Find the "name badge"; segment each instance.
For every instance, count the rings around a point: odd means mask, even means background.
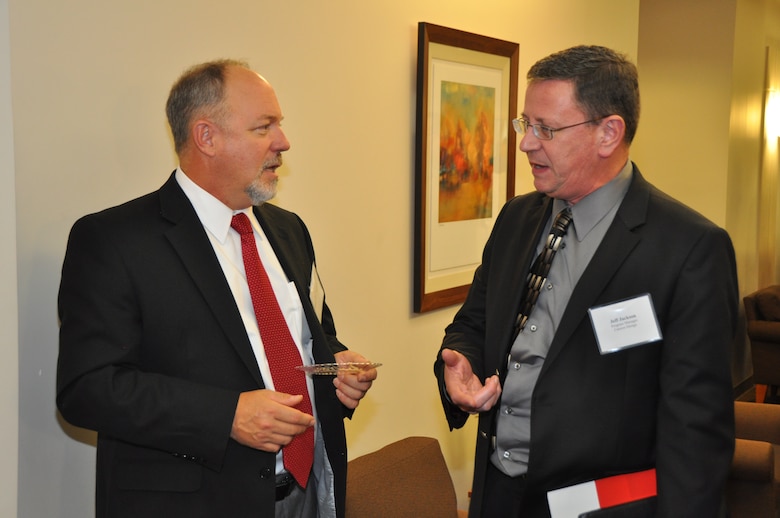
[[[316,266],[312,263],[312,268],[310,284],[310,299],[316,314],[317,318],[321,323],[322,320],[322,313],[324,301],[324,291]]]
[[[601,354],[607,354],[627,348],[654,342],[661,340],[662,336],[650,294],[649,293],[632,298],[601,306],[590,308],[588,311]]]

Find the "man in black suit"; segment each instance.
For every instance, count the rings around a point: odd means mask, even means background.
[[[64,262],[58,304],[61,324],[57,387],[57,407],[70,423],[98,431],[96,507],[97,517],[177,517],[344,516],[347,454],[343,417],[349,417],[376,377],[376,370],[299,378],[303,393],[286,393],[272,390],[281,381],[271,374],[267,336],[258,326],[267,313],[256,313],[247,283],[240,235],[231,226],[234,215],[246,216],[276,299],[301,363],[366,362],[364,358],[339,342],[317,271],[311,239],[303,222],[294,214],[266,203],[276,193],[277,169],[290,145],[281,129],[282,113],[272,86],[242,62],[226,60],[201,64],[185,72],[172,89],[166,106],[180,165],[160,190],[124,204],[80,219],[71,230]],[[288,443],[311,430],[309,463],[296,483],[286,469]],[[304,399],[310,399],[312,411],[298,409]]]
[[[471,517],[521,516],[525,518],[550,517],[548,492],[607,477],[655,469],[657,497],[646,500],[645,514],[673,518],[717,517],[733,450],[733,405],[729,358],[738,310],[738,295],[734,252],[727,232],[650,185],[629,158],[629,148],[636,131],[639,114],[638,78],[635,66],[619,53],[597,46],[577,46],[542,59],[530,69],[523,113],[513,124],[522,137],[519,148],[527,154],[537,191],[509,200],[498,217],[465,302],[447,329],[435,367],[445,412],[451,428],[462,427],[471,413],[479,413]],[[524,304],[532,263],[541,250],[556,249],[548,272],[542,271],[530,282],[539,289],[535,303]],[[572,219],[562,238],[546,243],[555,216],[567,208]],[[670,128],[687,125],[670,114],[669,138],[685,138]],[[629,505],[622,516],[644,516],[639,505]]]

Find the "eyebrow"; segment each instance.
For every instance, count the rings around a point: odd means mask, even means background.
[[[262,115],[254,119],[254,124],[265,125],[265,124],[280,123],[284,118],[283,116],[267,115]]]
[[[529,121],[529,123],[531,119],[524,111],[520,116],[521,119],[524,119]],[[539,119],[537,123],[535,123],[543,126],[550,127],[547,123],[544,122],[544,119]]]

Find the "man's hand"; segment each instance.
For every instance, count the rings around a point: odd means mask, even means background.
[[[293,408],[303,400],[303,395],[292,395],[263,389],[241,393],[238,402],[231,432],[231,438],[244,445],[260,450],[276,453],[284,446],[290,443],[293,437],[303,432],[308,428],[314,425],[315,421],[313,416]]]
[[[462,410],[469,413],[475,413],[489,410],[496,404],[501,393],[501,388],[498,376],[494,375],[487,379],[483,385],[473,372],[470,362],[462,353],[449,349],[443,349],[441,355],[445,364],[444,371],[444,381],[450,400]]]
[[[372,385],[373,380],[377,379],[377,372],[376,367],[355,372],[339,371],[333,382],[336,389],[336,394],[341,403],[350,409],[355,409]],[[336,363],[357,362],[368,362],[367,359],[358,353],[349,350],[345,350],[335,354]]]

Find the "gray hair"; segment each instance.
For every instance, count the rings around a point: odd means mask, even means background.
[[[240,60],[222,59],[193,66],[184,72],[172,87],[166,105],[166,113],[173,136],[176,152],[180,153],[185,147],[190,136],[190,124],[197,117],[207,116],[213,118],[219,123],[224,116],[225,78],[227,69],[234,67],[249,68],[247,63]]]

